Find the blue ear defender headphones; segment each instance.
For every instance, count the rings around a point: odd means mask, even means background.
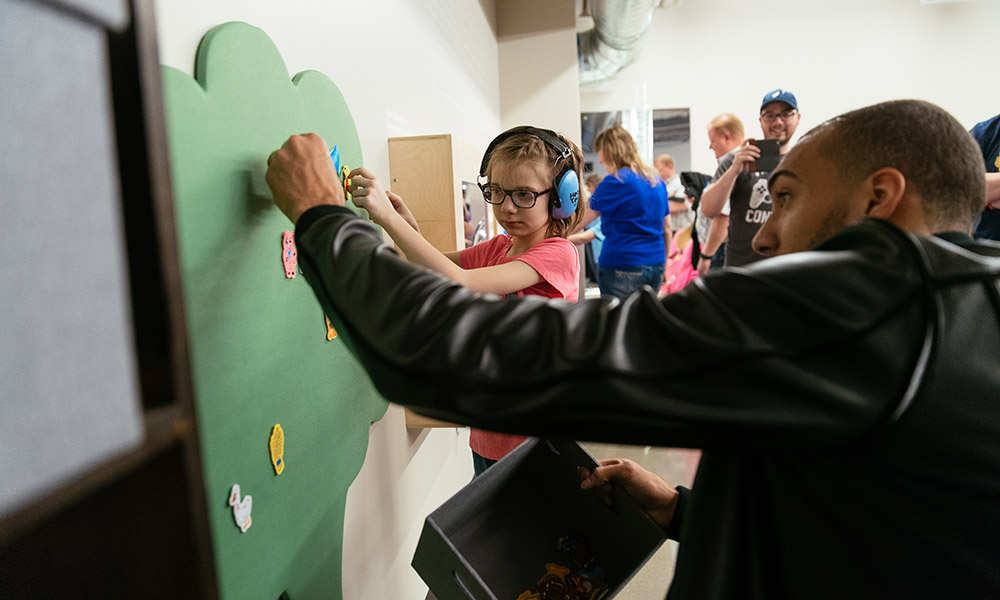
[[[485,179],[487,168],[492,152],[497,145],[506,139],[516,134],[527,133],[540,139],[558,153],[557,164],[562,161],[562,167],[554,179],[553,188],[555,195],[549,200],[553,219],[564,219],[574,214],[578,205],[580,194],[580,184],[578,175],[571,165],[572,148],[554,132],[529,126],[519,126],[510,129],[497,136],[489,145],[482,160],[479,177]]]

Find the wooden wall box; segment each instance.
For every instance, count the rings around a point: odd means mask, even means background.
[[[433,246],[444,253],[464,249],[464,222],[462,182],[476,182],[482,154],[469,145],[448,134],[388,138],[391,190],[403,197],[419,224],[422,234]]]
[[[433,246],[442,252],[458,251],[465,247],[462,181],[475,184],[482,155],[471,146],[448,134],[431,135],[388,138],[391,190],[402,197],[418,222],[421,233]],[[406,409],[405,415],[406,427],[415,429],[434,427],[458,427],[458,425],[427,418]],[[472,190],[475,198],[481,197],[478,190]],[[488,233],[495,233],[495,225]]]

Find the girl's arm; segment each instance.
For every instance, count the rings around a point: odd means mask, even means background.
[[[419,225],[412,213],[405,204],[401,196],[389,190],[384,190],[393,208],[405,222],[411,226],[415,231],[420,232]],[[460,251],[452,251],[443,253],[446,257],[457,265],[461,267]]]
[[[596,235],[593,231],[589,230],[584,230],[572,234],[567,238],[571,243],[576,244],[585,244],[595,239],[596,239]]]
[[[504,296],[541,282],[542,278],[533,268],[520,261],[512,261],[502,265],[466,270],[459,266],[459,252],[444,254],[424,239],[404,217],[403,212],[388,196],[375,176],[365,168],[357,168],[349,174],[352,198],[356,206],[366,209],[374,222],[384,229],[406,256],[408,261],[435,271],[473,291]],[[399,205],[405,208],[401,198],[397,195]]]
[[[403,201],[402,197],[390,191],[386,191],[386,194],[393,208],[404,220],[408,224],[416,231],[419,233],[419,225],[412,213]]]
[[[599,212],[587,206],[584,217],[578,227],[575,231],[579,231],[585,229],[588,225],[601,216]]]

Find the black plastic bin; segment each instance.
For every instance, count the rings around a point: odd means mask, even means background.
[[[583,536],[596,559],[594,564],[604,569],[609,591],[604,600],[613,598],[666,539],[664,533],[624,490],[615,485],[613,506],[609,507],[593,491],[580,489],[577,466],[596,467],[595,459],[575,442],[531,438],[474,480],[427,517],[411,564],[438,600],[515,600],[523,590],[533,589],[545,571],[545,563],[555,563],[576,569],[568,557],[557,548],[558,540],[564,536]]]

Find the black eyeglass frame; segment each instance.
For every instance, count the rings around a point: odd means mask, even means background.
[[[507,190],[499,186],[494,186],[488,184],[478,184],[485,200],[488,204],[495,205],[502,205],[506,198],[510,197],[515,207],[523,209],[529,209],[534,207],[537,202],[537,198],[551,192],[551,188],[538,192],[531,190],[521,189]],[[515,193],[524,193],[532,195],[532,199],[530,204],[526,206],[519,203],[514,196]],[[492,201],[493,187],[496,187],[502,194],[500,201]]]
[[[789,109],[776,113],[761,113],[760,116],[761,120],[765,122],[770,123],[780,118],[784,121],[788,121],[798,114],[797,109]]]

